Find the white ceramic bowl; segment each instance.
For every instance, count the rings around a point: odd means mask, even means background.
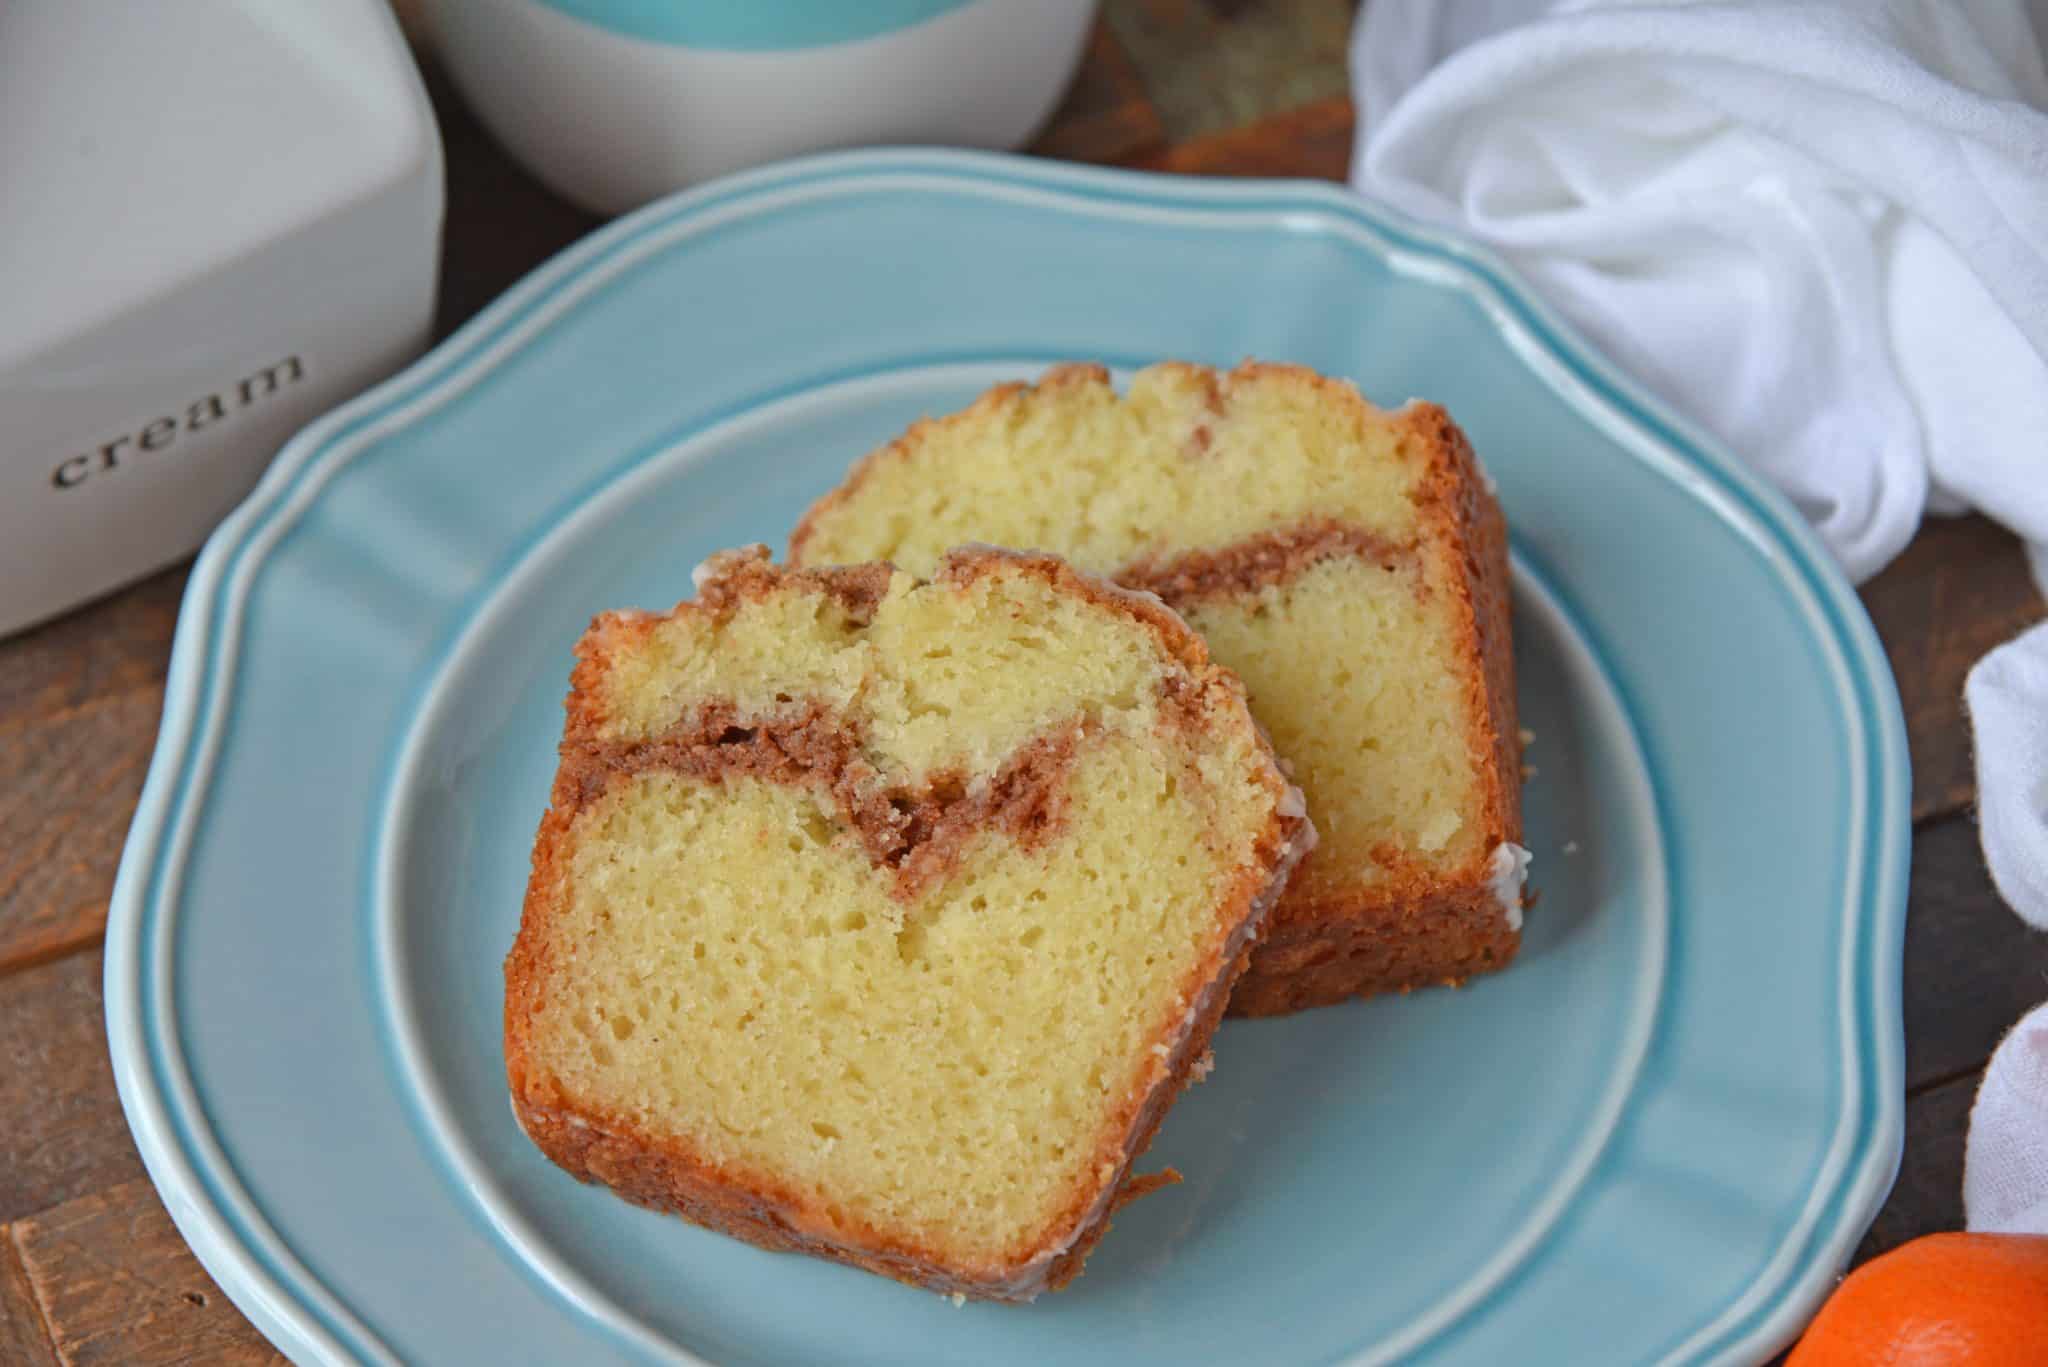
[[[1008,149],[1024,143],[1050,115],[1081,61],[1098,0],[691,0],[427,0],[438,51],[474,108],[516,157],[558,192],[599,213],[619,213],[683,186],[757,163],[824,148],[879,144],[936,144]]]

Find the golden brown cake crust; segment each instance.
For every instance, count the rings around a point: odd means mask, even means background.
[[[1466,437],[1441,407],[1418,401],[1393,414],[1427,455],[1418,508],[1428,537],[1464,548],[1451,587],[1467,606],[1458,670],[1475,724],[1467,737],[1481,778],[1482,843],[1475,855],[1454,871],[1424,869],[1392,852],[1375,856],[1382,876],[1372,888],[1347,897],[1307,892],[1304,879],[1284,898],[1231,1003],[1232,1015],[1265,1015],[1434,984],[1454,984],[1509,964],[1521,941],[1493,889],[1492,852],[1521,838],[1520,762],[1510,615],[1510,576],[1506,520]],[[1225,547],[1142,560],[1118,569],[1113,578],[1129,587],[1153,591],[1174,607],[1285,582],[1308,564],[1342,554],[1383,565],[1420,554],[1419,543],[1390,541],[1337,521],[1313,519]],[[978,420],[1018,403],[1032,386],[1015,383],[994,387],[959,414],[916,422],[901,437],[857,460],[840,486],[812,505],[791,536],[790,559],[800,564],[820,522],[888,462],[908,460],[939,426]],[[1300,366],[1247,361],[1228,373],[1176,361],[1161,366],[1203,391],[1212,412],[1222,412],[1232,387],[1260,381],[1298,387],[1341,409],[1371,409],[1353,386]],[[1108,386],[1110,374],[1100,365],[1073,363],[1050,369],[1034,387],[1040,392]],[[1189,454],[1197,460],[1208,447],[1204,427],[1196,427]]]
[[[1253,1016],[1280,1014],[1358,996],[1461,983],[1476,974],[1504,969],[1518,953],[1521,932],[1509,924],[1493,884],[1492,851],[1521,839],[1521,762],[1513,660],[1507,525],[1467,440],[1441,407],[1414,403],[1403,413],[1432,452],[1424,514],[1465,550],[1454,590],[1469,602],[1459,670],[1472,710],[1488,720],[1468,738],[1482,779],[1483,840],[1479,854],[1453,875],[1421,870],[1388,853],[1380,860],[1386,876],[1368,896],[1284,901],[1232,1000],[1232,1014]]]
[[[1508,925],[1489,881],[1476,887],[1452,886],[1332,906],[1324,916],[1298,918],[1286,928],[1276,925],[1259,946],[1251,969],[1238,982],[1229,1009],[1236,1016],[1279,1015],[1368,993],[1405,992],[1421,987],[1460,984],[1471,976],[1507,967],[1518,951],[1521,936]]]
[[[622,766],[600,757],[600,688],[609,654],[664,620],[659,614],[601,614],[578,647],[560,765],[536,842],[520,930],[506,961],[505,1058],[515,1116],[550,1160],[582,1180],[605,1184],[626,1198],[772,1250],[807,1252],[940,1292],[995,1300],[1029,1300],[1074,1278],[1121,1203],[1158,1185],[1132,1172],[1175,1098],[1207,1056],[1210,1038],[1292,869],[1313,844],[1314,832],[1259,732],[1275,806],[1248,865],[1219,898],[1230,933],[1186,978],[1179,997],[1191,1006],[1161,1021],[1153,1039],[1165,1048],[1104,1130],[1067,1203],[1037,1236],[991,1265],[962,1267],[941,1249],[907,1242],[757,1171],[711,1159],[680,1136],[666,1136],[565,1093],[539,1066],[528,1038],[549,979],[549,942],[542,929],[566,898],[572,827],[578,814]],[[1057,558],[976,547],[950,552],[933,581],[964,583],[1000,564],[1023,569],[1143,623],[1196,679],[1166,710],[1181,725],[1223,709],[1247,718],[1236,676],[1212,664],[1200,639],[1159,600],[1079,574]],[[675,613],[723,612],[792,580],[823,588],[871,612],[890,582],[886,565],[803,571],[775,568],[762,547],[718,557],[698,602],[678,604]],[[802,759],[815,744],[826,763],[842,758],[838,744],[800,738],[806,722],[761,743],[762,728],[737,747],[752,772],[803,782]],[[685,767],[714,761],[695,750],[719,719],[699,717],[685,731],[641,746],[650,762]],[[953,814],[941,810],[920,849],[930,849]]]
[[[511,1002],[515,962],[508,960],[507,1057],[515,1115],[529,1137],[553,1163],[581,1180],[605,1185],[627,1199],[773,1251],[800,1252],[847,1264],[936,1292],[989,1300],[1026,1301],[1064,1287],[1080,1274],[1090,1252],[1109,1231],[1115,1210],[1166,1183],[1134,1171],[1178,1094],[1191,1084],[1252,950],[1256,929],[1283,880],[1275,880],[1235,934],[1221,962],[1203,965],[1215,974],[1199,994],[1191,1025],[1144,1094],[1112,1127],[1128,1136],[1127,1141],[1099,1145],[1096,1162],[1114,1165],[1114,1177],[1093,1196],[1075,1200],[1051,1227],[1071,1231],[1063,1238],[1051,1236],[1017,1268],[994,1268],[965,1274],[948,1263],[942,1251],[892,1238],[869,1223],[836,1213],[767,1174],[709,1162],[686,1143],[650,1133],[626,1118],[602,1115],[561,1096],[526,1071],[523,1047],[515,1057]],[[517,970],[526,979],[533,967],[521,962]]]

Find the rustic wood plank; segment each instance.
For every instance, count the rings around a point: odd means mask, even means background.
[[[91,951],[14,973],[0,980],[0,1223],[142,1175],[115,1090],[103,1026],[100,953]]]
[[[1195,139],[1139,160],[1146,169],[1198,175],[1316,178],[1343,182],[1347,177],[1355,114],[1349,98],[1337,97],[1296,108],[1246,127]]]
[[[1967,671],[1986,651],[2048,615],[2048,608],[2031,579],[2019,539],[1993,522],[1975,515],[1964,518],[1930,518],[1904,553],[1862,588],[1862,597],[1888,653],[1900,691],[1914,770],[1914,815],[1920,820],[1957,810],[1974,799],[1974,765],[1961,691]]]
[[[2028,1010],[2048,997],[2048,935],[2028,927],[1997,895],[1984,866],[1974,816],[1962,811],[1918,828],[1915,834],[1904,964],[1903,1002],[1906,1038],[1906,1078],[1909,1091],[1982,1067],[2006,1030]]]
[[[1980,1075],[1970,1074],[1914,1096],[1907,1102],[1905,1145],[1900,1173],[1888,1199],[1857,1249],[1852,1262],[1859,1264],[1921,1235],[1963,1227],[1962,1181],[1968,1122]]]
[[[14,1237],[26,1276],[61,1359],[72,1367],[93,1367],[97,1364],[189,1363],[270,1364],[286,1361],[238,1311],[193,1257],[147,1179],[125,1182],[16,1223]]]
[[[1108,0],[1103,16],[1136,65],[1171,143],[1253,124],[1275,113],[1344,94],[1348,87],[1347,53],[1354,8],[1352,0],[1240,0],[1236,3],[1196,0]]]
[[[0,643],[0,734],[107,698],[162,685],[187,569],[181,564]]]
[[[27,1367],[56,1367],[59,1361],[49,1338],[42,1314],[21,1263],[11,1226],[0,1225],[0,1362]]]
[[[155,683],[0,729],[0,771],[17,777],[0,789],[0,973],[19,968],[95,942],[103,932],[112,880],[126,831],[145,777],[161,711],[162,685]]]
[[[1033,154],[1050,158],[1101,163],[1125,162],[1155,150],[1165,143],[1165,130],[1133,63],[1106,22],[1098,22],[1079,73],[1057,110],[1029,149]]]

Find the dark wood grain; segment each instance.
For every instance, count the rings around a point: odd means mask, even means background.
[[[0,643],[0,859],[0,974],[96,943],[103,930],[112,873],[153,744],[172,637],[187,570],[181,565]]]
[[[1232,4],[1201,0],[1108,0],[1103,18],[1135,62],[1170,142],[1179,143],[1220,131],[1244,127],[1305,104],[1343,96],[1348,88],[1347,55],[1353,8],[1342,0],[1269,0]]]
[[[34,782],[0,785],[0,971],[16,969],[97,941],[103,932],[113,870],[144,779],[161,709],[162,684],[152,683],[54,711],[37,722],[0,727],[0,772],[34,776]]]
[[[187,570],[183,565],[154,575],[112,595],[5,640],[0,650],[0,737],[14,728],[129,692],[162,686]]]
[[[143,1175],[119,1107],[105,1041],[100,983],[101,956],[95,952],[78,954],[0,978],[0,1222],[12,1221],[88,1192]]]
[[[1931,518],[1902,555],[1864,586],[1861,595],[1892,662],[1907,723],[1914,774],[1914,812],[1917,820],[1953,812],[1974,799],[1974,764],[1961,689],[1969,669],[1985,652],[2048,615],[2048,609],[2027,570],[2022,546],[2015,536],[1983,517]]]
[[[2025,1012],[2048,998],[2048,935],[2030,928],[1996,895],[1983,861],[1974,818],[1970,812],[1959,812],[1924,825],[1916,832],[1904,960],[1903,1000],[1906,1037],[1907,1086],[1911,1091],[1981,1068],[2006,1030]]]
[[[1973,1073],[1913,1096],[1907,1103],[1904,1152],[1900,1172],[1888,1199],[1857,1249],[1852,1262],[1860,1263],[1925,1234],[1963,1227],[1962,1179],[1969,1114],[1980,1078]]]
[[[21,1262],[11,1226],[0,1225],[0,1362],[18,1367],[51,1367],[59,1362],[45,1322]]]
[[[1147,98],[1142,80],[1123,47],[1106,24],[1097,23],[1083,65],[1057,111],[1029,149],[1035,155],[1059,159],[1105,163],[1127,162],[1157,149],[1165,143],[1165,131],[1154,106]]]
[[[272,1364],[286,1361],[235,1308],[191,1254],[147,1179],[126,1182],[69,1202],[13,1226],[13,1244],[58,1359],[72,1367],[142,1363]]]
[[[1218,133],[1173,146],[1140,162],[1145,168],[1186,174],[1305,178],[1345,181],[1355,117],[1350,101],[1342,97],[1308,104],[1248,127]]]
[[[0,647],[0,818],[0,973],[90,944],[102,933],[112,870],[152,749],[171,639],[186,572],[181,566],[16,636]]]

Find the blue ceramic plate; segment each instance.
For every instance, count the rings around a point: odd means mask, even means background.
[[[106,961],[108,1023],[123,1103],[177,1225],[244,1312],[301,1361],[554,1363],[1739,1362],[1765,1355],[1797,1332],[1874,1213],[1893,1175],[1901,1137],[1900,949],[1908,847],[1908,777],[1897,697],[1862,610],[1789,508],[1587,351],[1491,259],[1319,186],[1175,180],[969,155],[889,151],[801,161],[705,187],[617,222],[535,274],[415,367],[303,432],[200,557],[181,617],[161,742],[116,885]],[[1467,987],[1223,1027],[1215,1075],[1174,1110],[1153,1152],[1190,1180],[1127,1211],[1073,1289],[1027,1308],[966,1306],[820,1262],[767,1253],[628,1206],[551,1168],[514,1128],[500,1068],[500,977],[551,772],[572,640],[597,608],[672,603],[709,550],[783,535],[850,460],[913,420],[1059,360],[1232,362],[1246,355],[1311,364],[1390,404],[1421,394],[1448,405],[1491,465],[1514,528],[1522,719],[1535,734],[1526,806],[1540,899],[1515,968]]]

